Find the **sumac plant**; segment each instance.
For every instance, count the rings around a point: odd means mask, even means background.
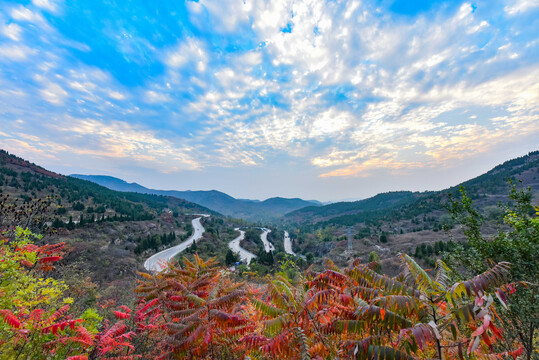
[[[151,304],[140,303],[135,312],[126,307],[121,307],[122,313],[128,313],[115,323],[101,323],[102,318],[92,308],[77,316],[71,312],[70,305],[74,300],[63,295],[67,288],[63,281],[48,276],[49,272],[62,257],[64,243],[36,246],[32,240],[42,238],[28,230],[16,227],[14,239],[0,236],[0,359],[68,359],[73,360],[96,359],[129,359],[142,357],[135,354],[134,338],[143,333],[147,335],[152,328],[149,324],[158,310]]]
[[[193,263],[184,257],[184,267],[171,262],[166,269],[155,275],[141,274],[143,279],[136,291],[147,301],[161,305],[163,314],[162,319],[163,340],[160,344],[161,352],[160,358],[191,359],[235,359],[243,357],[245,353],[242,349],[232,352],[238,339],[248,333],[254,331],[256,324],[244,315],[244,306],[248,293],[243,284],[232,281],[224,269],[218,267],[214,257],[204,262],[197,254]]]
[[[317,274],[307,274],[295,285],[281,275],[270,280],[265,290],[258,296],[252,297],[253,321],[261,321],[257,332],[244,336],[240,341],[256,358],[267,359],[485,359],[503,358],[509,356],[516,358],[523,351],[519,344],[513,344],[515,352],[497,353],[495,343],[501,336],[501,327],[495,325],[497,318],[494,302],[495,296],[504,304],[513,286],[505,283],[510,263],[499,263],[484,273],[468,280],[450,284],[445,264],[439,260],[435,276],[431,277],[407,255],[401,254],[403,273],[393,278],[374,272],[375,264],[361,264],[356,259],[348,268],[341,270],[329,262],[325,271]]]

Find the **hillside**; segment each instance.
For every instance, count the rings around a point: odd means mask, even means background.
[[[85,208],[88,214],[88,207],[92,208],[96,214],[102,214],[107,217],[114,216],[135,219],[139,217],[146,218],[159,215],[165,209],[170,209],[174,211],[185,213],[213,212],[207,208],[185,200],[169,196],[162,196],[147,194],[118,192],[88,181],[54,173],[43,168],[0,150],[0,180],[2,194],[16,195],[22,199],[48,197],[54,200],[59,209],[63,208],[67,211],[61,210],[59,215],[72,216],[83,214]],[[78,202],[80,210],[71,206]]]
[[[274,219],[280,217],[286,213],[308,206],[318,206],[318,202],[302,200],[298,198],[290,199],[278,197],[271,198],[261,201],[242,199],[237,199],[225,193],[216,190],[204,191],[185,191],[149,189],[136,183],[129,183],[123,180],[111,176],[74,174],[70,177],[87,180],[117,191],[123,191],[170,196],[186,200],[203,206],[225,215],[252,221],[265,221]]]
[[[367,199],[353,202],[341,202],[323,206],[302,208],[291,212],[285,215],[289,222],[306,223],[327,223],[350,226],[358,223],[371,222],[386,219],[398,220],[427,214],[433,211],[443,210],[443,203],[449,194],[458,195],[459,187],[463,186],[478,206],[483,207],[494,205],[501,201],[505,200],[508,193],[509,186],[507,179],[519,180],[518,186],[531,187],[536,197],[539,192],[539,151],[534,151],[524,156],[508,161],[477,177],[447,189],[439,191],[417,192],[410,192],[404,191],[383,193]]]
[[[45,235],[42,241],[46,243],[63,241],[69,244],[66,260],[70,265],[65,271],[85,273],[104,289],[120,284],[127,289],[133,286],[137,271],[143,270],[142,265],[143,260],[154,252],[184,239],[190,235],[192,214],[199,213],[213,214],[212,219],[223,221],[218,213],[197,204],[176,197],[115,191],[91,182],[57,174],[0,149],[0,230],[15,225],[28,226],[32,230]]]
[[[452,218],[445,207],[450,195],[456,199],[461,197],[459,190],[462,185],[471,198],[482,219],[481,231],[483,235],[488,237],[494,235],[502,227],[503,210],[498,203],[507,204],[511,188],[508,178],[519,188],[531,188],[532,203],[537,204],[539,197],[539,151],[534,151],[524,156],[507,161],[484,174],[442,191],[418,192],[388,192],[363,200],[351,202],[343,202],[317,207],[308,207],[286,214],[283,224],[290,232],[293,242],[293,250],[297,253],[306,255],[311,253],[314,258],[328,258],[340,265],[345,265],[351,258],[360,257],[366,262],[371,252],[377,253],[382,260],[383,271],[394,275],[398,270],[398,262],[394,256],[400,252],[418,255],[417,260],[427,266],[434,266],[435,257],[449,240],[458,241],[465,241],[461,225]]]

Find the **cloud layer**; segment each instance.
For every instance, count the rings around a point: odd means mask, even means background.
[[[144,2],[133,2],[128,9],[105,2],[34,0],[30,4],[0,3],[0,146],[37,161],[62,162],[65,169],[88,158],[87,172],[120,172],[136,179],[141,168],[175,174],[194,171],[205,177],[219,174],[219,169],[246,168],[253,173],[270,168],[328,179],[377,177],[377,172],[419,174],[426,169],[456,167],[465,160],[526,143],[530,150],[536,149],[539,135],[539,3],[534,0],[459,2],[433,2],[429,8],[396,13],[396,2],[281,0],[226,1],[212,0],[188,1],[175,7],[162,5],[149,9]]]

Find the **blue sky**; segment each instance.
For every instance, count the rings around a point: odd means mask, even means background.
[[[539,0],[477,1],[426,1],[384,0],[362,1],[319,0],[139,1],[70,1],[36,0],[0,2],[0,147],[60,173],[108,174],[155,188],[172,189],[218,189],[239,198],[296,197],[324,200],[363,198],[384,191],[441,189],[482,173],[501,162],[539,148]]]

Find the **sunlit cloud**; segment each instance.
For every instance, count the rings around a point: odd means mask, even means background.
[[[40,91],[41,95],[43,99],[54,105],[63,105],[64,101],[68,96],[67,91],[57,84],[53,83],[49,83],[47,86]]]

